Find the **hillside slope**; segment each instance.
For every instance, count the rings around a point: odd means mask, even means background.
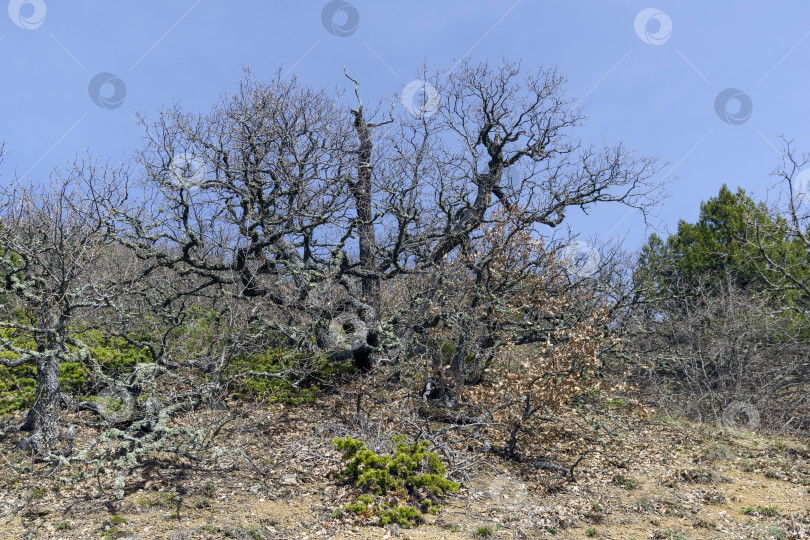
[[[807,441],[663,419],[638,419],[610,438],[610,458],[596,452],[585,457],[575,470],[575,482],[569,482],[556,470],[540,470],[489,454],[453,453],[449,473],[463,484],[458,494],[451,495],[437,515],[426,515],[424,524],[406,530],[397,526],[379,527],[373,519],[347,514],[337,518],[335,509],[352,501],[357,488],[339,483],[332,475],[340,469],[340,454],[330,445],[333,438],[347,434],[383,444],[386,425],[372,418],[360,426],[348,414],[349,404],[337,399],[330,405],[291,408],[230,404],[231,411],[210,411],[187,421],[212,422],[230,415],[231,421],[220,430],[214,445],[220,457],[209,463],[198,463],[169,454],[148,459],[128,476],[125,498],[117,500],[110,491],[116,471],[105,471],[96,479],[65,485],[56,479],[66,473],[33,461],[14,446],[21,435],[9,432],[0,443],[3,475],[0,479],[0,538],[442,538],[598,538],[613,539],[810,538],[810,445]],[[576,456],[571,431],[544,449],[560,463],[571,464]],[[90,439],[94,434],[88,431],[77,438],[77,448],[83,437]]]

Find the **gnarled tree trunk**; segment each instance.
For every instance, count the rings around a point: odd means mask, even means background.
[[[41,354],[37,361],[37,383],[35,401],[29,411],[25,420],[20,426],[20,430],[32,432],[29,441],[34,454],[43,454],[59,438],[59,418],[58,414],[60,402],[59,381],[59,362],[57,356],[48,351]]]

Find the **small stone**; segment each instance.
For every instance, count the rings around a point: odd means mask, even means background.
[[[281,485],[288,486],[293,486],[298,484],[297,478],[296,475],[292,474],[286,474],[288,475],[284,475],[281,479]]]
[[[29,438],[23,437],[25,438],[22,438],[17,442],[15,446],[15,450],[19,450],[26,451],[30,449],[31,447],[31,443]]]

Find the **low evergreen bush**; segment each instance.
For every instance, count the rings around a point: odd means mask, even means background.
[[[407,442],[406,437],[401,435],[393,437],[394,451],[393,455],[379,455],[366,447],[365,443],[347,436],[342,439],[335,439],[334,446],[343,453],[343,459],[346,463],[345,468],[336,476],[340,482],[353,483],[363,491],[356,503],[347,505],[335,511],[338,516],[345,512],[351,512],[359,516],[378,517],[381,527],[394,523],[406,528],[424,521],[422,512],[436,513],[440,507],[440,501],[449,493],[458,492],[459,484],[445,478],[446,470],[438,455],[429,451],[427,441]]]

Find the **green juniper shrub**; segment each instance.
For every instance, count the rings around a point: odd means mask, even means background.
[[[36,388],[36,366],[28,364],[10,368],[0,365],[0,415],[12,414],[16,411],[24,410],[31,406],[34,400]],[[64,391],[70,393],[80,392],[85,386],[87,380],[88,370],[79,362],[66,362],[59,365],[59,376],[60,388]]]
[[[0,415],[6,415],[30,407],[34,400],[36,385],[36,368],[32,365],[25,364],[11,368],[0,365]],[[36,347],[29,335],[20,335],[20,331],[12,329],[2,328],[0,332],[0,338],[12,340],[20,347]],[[16,359],[18,355],[10,351],[4,350],[0,352],[0,357],[10,360]]]
[[[454,344],[450,341],[446,341],[441,345],[440,350],[442,358],[445,362],[449,362],[452,358],[453,354],[456,352],[456,348]]]
[[[327,382],[334,381],[345,375],[353,373],[355,369],[352,364],[336,364],[324,356],[313,357],[309,355],[293,352],[283,347],[274,347],[262,354],[238,358],[232,362],[225,373],[225,380],[229,381],[229,386],[235,397],[244,400],[264,400],[272,403],[281,402],[294,405],[314,402],[317,390],[325,386]]]
[[[91,331],[82,337],[88,345],[91,357],[100,364],[104,372],[111,375],[129,374],[138,363],[152,363],[152,358],[146,349],[135,346],[124,338],[119,336],[104,336],[101,332]],[[149,341],[147,336],[130,336],[141,341]]]
[[[6,415],[30,407],[34,400],[36,384],[36,367],[29,365],[23,365],[12,368],[8,368],[4,366],[0,366],[0,415]]]
[[[146,350],[136,347],[121,337],[107,337],[98,331],[94,330],[83,333],[80,337],[87,344],[91,359],[99,364],[105,373],[114,376],[131,372],[136,364],[152,362]],[[0,415],[10,414],[31,407],[35,397],[37,370],[34,364],[25,364],[12,368],[0,366]],[[91,368],[79,362],[62,362],[59,366],[59,376],[60,390],[70,395],[80,396],[94,392]],[[34,349],[36,346],[32,339],[15,336],[17,345]],[[11,359],[16,358],[16,354],[10,351],[0,351],[0,356]],[[0,337],[11,337],[8,329],[1,329]]]
[[[409,444],[404,435],[392,437],[395,448],[393,455],[379,455],[366,447],[365,443],[347,436],[343,439],[335,439],[334,446],[343,453],[343,459],[346,464],[345,469],[337,475],[338,480],[353,483],[364,491],[356,503],[344,506],[335,515],[341,515],[343,510],[364,517],[378,516],[382,526],[394,523],[406,528],[423,522],[422,512],[436,513],[440,506],[439,502],[446,494],[458,492],[459,484],[445,478],[446,469],[436,454],[427,450],[427,441],[415,441]],[[392,506],[391,501],[398,501]]]
[[[261,343],[254,343],[246,347],[244,352],[231,359],[217,376],[233,397],[246,401],[261,401],[297,405],[315,402],[318,390],[336,382],[344,375],[354,373],[354,366],[349,363],[337,363],[330,360],[324,355],[313,355],[289,349],[286,336],[267,333],[256,327],[256,332],[262,335]],[[220,316],[214,312],[201,309],[193,312],[187,324],[174,330],[173,337],[182,343],[185,350],[204,349],[221,340],[222,333]]]

